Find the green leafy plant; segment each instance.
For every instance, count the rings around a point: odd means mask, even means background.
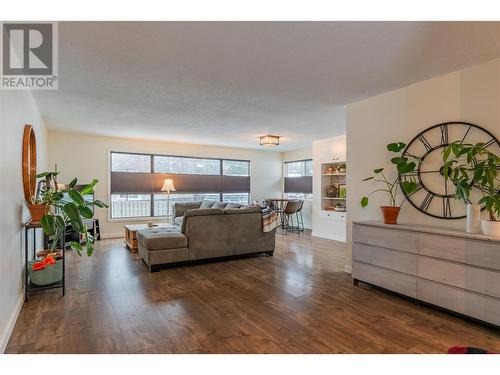
[[[94,215],[92,207],[107,208],[107,204],[99,200],[90,201],[86,201],[83,196],[92,193],[99,180],[95,179],[91,183],[80,190],[76,190],[77,178],[73,179],[69,184],[61,189],[57,183],[56,178],[59,172],[44,172],[35,177],[45,179],[35,203],[40,204],[47,204],[45,214],[42,219],[41,223],[44,233],[48,236],[52,236],[51,250],[54,251],[59,241],[65,233],[66,226],[71,225],[75,232],[83,236],[85,243],[87,256],[91,256],[93,252],[93,244],[94,240],[92,235],[88,233],[88,227],[84,224],[85,219],[93,219]],[[82,255],[83,248],[81,243],[72,241],[69,246],[79,255]]]
[[[402,152],[406,146],[406,144],[401,142],[387,144],[387,150],[397,155],[391,158],[391,162],[395,167],[398,174],[396,178],[388,178],[384,172],[384,168],[380,168],[373,170],[374,176],[366,177],[363,181],[373,180],[384,185],[384,187],[373,191],[367,196],[362,197],[361,202],[360,201],[362,207],[366,207],[368,205],[370,196],[378,192],[388,193],[390,206],[397,206],[398,192],[399,186],[407,196],[413,194],[419,189],[416,180],[410,174],[415,171],[416,166],[416,162],[407,157],[402,155]],[[399,175],[408,174],[408,179],[400,180]],[[400,208],[404,203],[407,197],[405,197],[399,206]]]
[[[451,180],[455,187],[455,198],[460,200],[467,204],[470,204],[470,197],[472,189],[475,187],[481,192],[482,196],[476,203],[485,205],[491,221],[496,221],[500,220],[500,180],[497,175],[500,164],[500,157],[489,151],[484,143],[468,144],[463,144],[457,141],[444,148],[442,153],[444,162],[442,173],[445,178]]]

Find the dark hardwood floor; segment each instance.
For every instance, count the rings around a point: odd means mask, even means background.
[[[364,285],[352,286],[350,275],[343,272],[344,244],[296,234],[277,237],[277,247],[274,257],[258,257],[172,268],[150,274],[137,256],[128,251],[121,240],[104,240],[99,243],[92,258],[78,257],[68,252],[68,288],[66,297],[62,298],[59,290],[33,296],[23,307],[7,348],[6,353],[444,353],[452,345],[470,345],[500,352],[500,331],[423,305],[418,307],[412,302]]]

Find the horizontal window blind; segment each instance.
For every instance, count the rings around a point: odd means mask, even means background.
[[[300,177],[284,177],[284,193],[312,193],[312,176],[304,176]]]
[[[111,172],[111,194],[146,194],[161,193],[161,188],[165,179],[172,179],[176,189],[176,193],[198,193],[200,192],[209,193],[213,192],[220,193],[250,192],[250,176],[232,176],[210,175],[187,175],[156,173]]]

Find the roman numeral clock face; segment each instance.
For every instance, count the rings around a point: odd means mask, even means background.
[[[457,219],[466,217],[466,208],[464,203],[454,198],[455,188],[451,181],[445,179],[442,173],[443,164],[442,151],[447,145],[456,141],[466,144],[484,143],[490,151],[500,154],[500,144],[496,137],[488,131],[476,125],[463,122],[447,122],[430,127],[416,136],[407,146],[403,152],[403,156],[417,158],[417,169],[413,174],[400,174],[400,181],[416,180],[418,189],[414,194],[407,196],[408,201],[417,209],[429,216],[446,219]],[[478,188],[473,188],[471,193],[470,202],[475,203],[483,196]]]

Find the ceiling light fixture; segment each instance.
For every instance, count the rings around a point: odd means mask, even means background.
[[[260,136],[260,144],[261,146],[270,147],[279,145],[279,141],[280,137],[281,136],[271,135]]]

